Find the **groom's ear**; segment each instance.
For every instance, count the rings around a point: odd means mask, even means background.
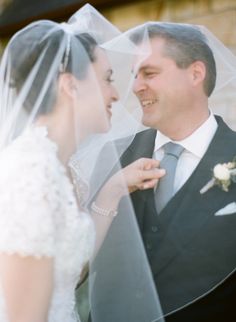
[[[77,80],[72,74],[68,73],[63,73],[59,75],[58,86],[59,91],[63,93],[63,92],[72,99],[77,98],[79,89],[78,88],[78,84]]]
[[[203,83],[205,79],[206,75],[206,68],[205,64],[201,61],[195,61],[195,62],[191,64],[189,68],[190,68],[190,72],[193,86],[198,86],[198,85]]]

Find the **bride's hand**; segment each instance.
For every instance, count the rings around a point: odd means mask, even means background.
[[[157,160],[146,158],[141,158],[122,169],[115,174],[110,179],[107,184],[110,185],[111,191],[117,192],[121,197],[127,193],[131,193],[139,189],[142,190],[150,189],[155,187],[161,177],[165,174],[165,170],[159,168],[160,162]]]
[[[152,188],[157,184],[159,179],[165,174],[165,170],[159,168],[160,163],[156,160],[147,158],[141,158],[115,173],[104,185],[99,192],[91,207],[91,214],[95,224],[96,230],[96,248],[94,254],[96,254],[102,243],[117,211],[119,203],[122,197],[139,189],[144,190]]]
[[[147,158],[141,158],[115,173],[105,184],[100,191],[95,201],[96,206],[102,209],[112,210],[116,210],[120,201],[122,197],[139,189],[144,190],[154,188],[160,178],[165,174],[165,170],[159,168],[160,162],[156,160]]]
[[[128,166],[124,168],[122,172],[126,183],[128,187],[129,193],[131,193],[139,189],[142,190],[153,188],[156,186],[160,178],[165,175],[165,170],[159,168],[160,164],[160,161],[152,159],[146,158],[142,158],[132,163]]]

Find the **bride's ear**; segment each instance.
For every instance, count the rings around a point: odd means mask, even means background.
[[[64,74],[60,74],[58,82],[58,88],[60,92],[64,92],[67,95],[72,99],[77,98],[78,96],[79,89],[78,86],[78,82],[77,80],[72,74],[68,73],[62,73]]]

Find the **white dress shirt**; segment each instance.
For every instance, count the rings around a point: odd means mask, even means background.
[[[174,184],[174,194],[180,189],[194,171],[207,149],[216,131],[218,125],[214,116],[211,112],[209,118],[196,130],[189,136],[183,140],[179,141],[174,141],[158,131],[156,136],[155,143],[154,153],[153,157],[156,159],[161,161],[164,155],[163,145],[169,142],[171,142],[179,144],[185,148],[179,158],[176,169]]]

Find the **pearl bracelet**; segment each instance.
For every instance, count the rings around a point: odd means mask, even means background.
[[[116,210],[109,210],[98,207],[95,203],[94,201],[91,206],[91,210],[95,213],[101,215],[105,217],[115,217],[118,213],[118,211]]]

